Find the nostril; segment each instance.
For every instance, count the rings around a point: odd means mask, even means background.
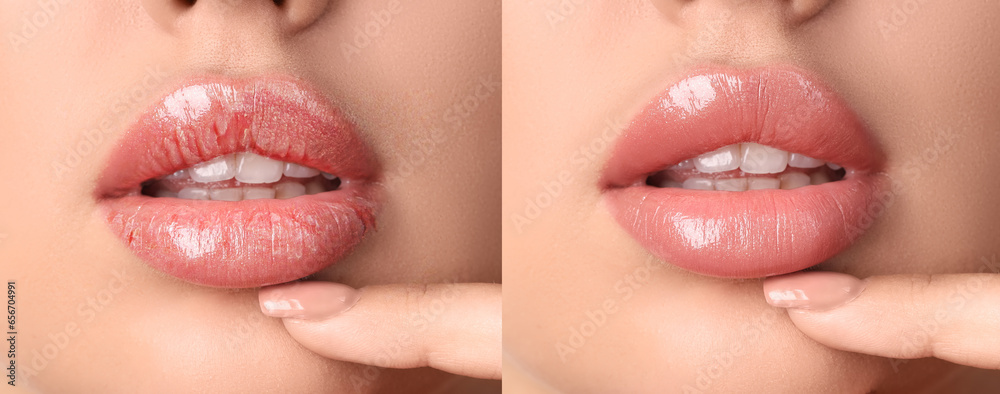
[[[261,29],[277,28],[287,35],[293,35],[310,26],[325,14],[331,3],[329,0],[175,0],[139,0],[147,14],[165,30],[171,32],[191,31],[196,29],[215,28],[225,19],[225,15],[236,13],[253,14],[255,18],[266,18],[269,23],[256,25]]]

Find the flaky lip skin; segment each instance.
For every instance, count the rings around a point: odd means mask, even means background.
[[[272,75],[246,79],[204,77],[188,80],[154,104],[130,126],[111,155],[94,191],[102,217],[135,255],[155,269],[196,284],[219,287],[257,287],[295,280],[318,272],[346,255],[374,227],[378,203],[378,163],[351,123],[339,110],[304,82],[288,77]],[[238,152],[251,152],[279,160],[301,164],[339,176],[343,182],[337,190],[285,200],[250,200],[235,202],[202,201],[142,196],[141,183],[219,156]]]
[[[834,91],[804,70],[785,65],[749,69],[700,67],[683,77],[644,107],[618,140],[600,179],[605,203],[620,225],[647,249],[669,263],[705,275],[733,278],[765,277],[798,271],[816,265],[845,249],[869,227],[881,208],[889,180],[880,172],[885,157],[861,120]],[[701,191],[675,188],[655,188],[642,182],[649,174],[720,147],[741,142],[754,142],[840,164],[849,170],[844,180],[790,190],[753,190],[742,192]]]

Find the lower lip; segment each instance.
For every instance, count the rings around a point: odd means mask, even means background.
[[[330,265],[348,252],[374,225],[374,204],[369,192],[362,190],[339,190],[283,200],[246,200],[238,202],[217,202],[131,195],[102,201],[103,212],[113,231],[122,238],[133,252],[156,269],[185,280],[207,286],[241,288],[289,282],[312,274]]]
[[[880,203],[887,196],[880,192],[887,181],[882,175],[864,174],[850,177],[840,181],[788,190],[754,190],[742,192],[716,192],[645,186],[611,189],[605,195],[613,216],[648,250],[674,265],[706,275],[733,278],[751,278],[778,275],[798,271],[820,263],[848,247],[871,223],[884,205]]]

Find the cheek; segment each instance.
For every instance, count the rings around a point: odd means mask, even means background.
[[[816,67],[829,76],[871,127],[888,154],[888,174],[896,183],[892,204],[880,214],[871,231],[850,250],[827,263],[829,269],[847,269],[860,275],[912,272],[954,272],[978,270],[980,257],[993,255],[995,238],[1000,234],[1000,212],[988,197],[1000,188],[1000,179],[986,175],[994,168],[992,151],[1000,142],[995,130],[1000,126],[1000,115],[993,109],[995,100],[985,99],[1000,91],[1000,76],[995,71],[1000,63],[1000,47],[984,44],[983,37],[1000,33],[982,17],[1000,15],[1000,6],[968,3],[959,6],[922,2],[859,3],[833,5],[828,15],[834,22],[818,26],[803,37],[805,46],[818,56]]]

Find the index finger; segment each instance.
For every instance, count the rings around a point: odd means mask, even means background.
[[[825,345],[836,349],[899,359],[934,357],[964,365],[989,369],[1000,369],[1000,283],[996,274],[905,275],[870,277],[863,281],[848,275],[826,272],[803,272],[767,279],[764,285],[766,299],[774,306],[789,307],[789,316],[802,333]],[[818,310],[810,307],[821,305]]]
[[[262,309],[267,314],[283,318],[284,325],[293,338],[308,349],[329,358],[391,368],[411,368],[427,366],[457,374],[486,379],[499,379],[501,375],[501,285],[478,283],[367,286],[356,291],[344,285],[321,282],[303,282],[266,288],[259,293]],[[283,310],[269,309],[268,305],[283,305],[291,308]],[[346,300],[349,304],[342,307],[330,307]]]

